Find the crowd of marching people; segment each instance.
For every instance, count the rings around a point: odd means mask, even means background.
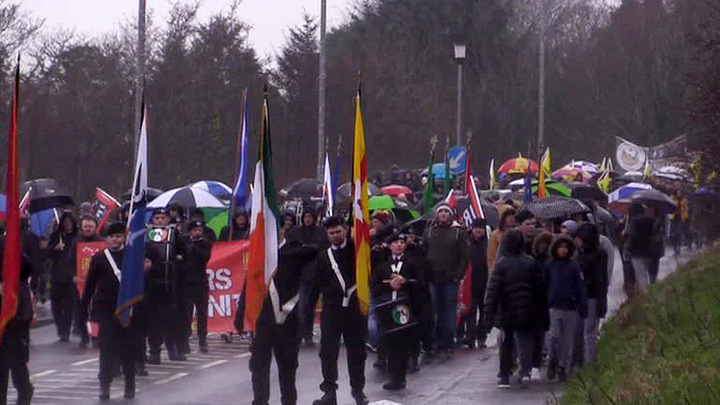
[[[625,214],[611,224],[598,222],[592,201],[587,211],[550,219],[537,217],[529,208],[507,197],[483,201],[498,212],[493,225],[484,217],[465,218],[450,198],[438,202],[424,221],[403,223],[392,210],[373,210],[370,229],[371,269],[369,315],[364,315],[357,297],[355,250],[346,217],[324,215],[324,207],[312,201],[294,201],[279,219],[279,263],[253,332],[245,330],[244,302],[239,301],[236,324],[239,333],[252,338],[250,366],[255,404],[269,404],[270,360],[276,356],[283,405],[297,403],[295,380],[300,346],[314,347],[318,342],[322,377],[322,396],[314,405],[337,403],[339,342],[344,342],[352,394],[358,404],[369,403],[364,391],[367,352],[375,353],[373,367],[387,373],[386,390],[404,390],[408,375],[438,359],[450,360],[458,348],[487,348],[490,332],[497,327],[499,358],[498,387],[511,387],[513,375],[523,387],[540,378],[542,368],[548,380],[566,381],[575,369],[595,359],[600,322],[607,314],[607,295],[617,251],[623,264],[624,285],[629,295],[644,290],[656,280],[668,235],[676,252],[690,240],[688,204],[685,194],[675,194],[678,210],[672,217],[657,211],[653,205],[632,201]],[[27,373],[28,333],[32,310],[30,290],[41,302],[49,298],[59,341],[68,342],[72,333],[79,336],[81,350],[93,346],[100,349],[99,374],[101,400],[109,399],[110,383],[122,373],[125,377],[125,398],[135,397],[135,375],[147,375],[146,364],[160,364],[164,349],[170,362],[183,362],[191,351],[190,338],[194,319],[197,323],[198,352],[207,353],[208,284],[206,266],[215,240],[234,241],[250,239],[250,213],[240,208],[218,235],[205,224],[203,210],[173,204],[150,211],[145,238],[145,292],[142,300],[134,304],[131,326],[121,324],[115,313],[125,250],[128,203],[117,209],[100,233],[91,205],[84,203],[77,210],[65,209],[59,216],[54,230],[44,239],[23,228],[23,285],[27,286],[26,313],[19,311],[5,339],[26,343],[12,346],[19,355],[1,363],[11,370],[20,403],[29,403],[33,389]],[[108,247],[91,257],[83,290],[77,288],[77,243],[105,241]],[[97,337],[93,339],[86,326],[88,319],[100,325]],[[319,342],[316,337],[318,302],[320,311]],[[465,305],[458,297],[470,292]],[[405,200],[420,200],[412,194]]]

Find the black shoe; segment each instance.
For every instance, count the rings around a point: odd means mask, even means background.
[[[199,351],[204,354],[208,353],[209,352],[207,342],[205,341],[200,341],[198,347],[199,345]]]
[[[383,385],[383,389],[387,390],[392,391],[402,390],[406,388],[406,382],[403,382],[393,381]]]
[[[497,386],[499,387],[497,388],[510,388],[510,384],[509,377],[501,377],[498,382]]]
[[[178,353],[174,353],[174,354],[169,355],[169,360],[172,361],[187,361],[187,357],[183,354]]]
[[[32,398],[34,394],[34,388],[31,384],[27,389],[22,392],[18,392],[17,405],[30,405],[32,401]]]
[[[99,399],[102,401],[106,401],[110,399],[110,384],[108,383],[102,383],[100,384],[100,388]]]
[[[357,405],[368,405],[369,401],[363,391],[356,391],[358,392],[353,392],[352,395],[355,400]]]
[[[417,357],[413,357],[411,360],[411,363],[409,368],[410,372],[415,373],[413,372],[418,372],[420,369],[419,365],[419,361]]]
[[[152,354],[152,353],[148,356],[147,360],[147,364],[150,364],[157,365],[161,364],[161,359],[160,354]]]
[[[382,370],[386,370],[387,368],[387,364],[385,360],[381,359],[377,359],[373,364],[373,367]]]
[[[557,370],[557,366],[556,366],[555,362],[552,361],[548,363],[546,378],[551,381],[555,379]]]
[[[69,336],[68,334],[64,334],[59,336],[59,341],[62,342],[68,342],[69,340]]]
[[[568,378],[565,368],[561,367],[559,367],[557,372],[558,380],[561,382],[566,382]]]
[[[137,363],[135,372],[136,376],[145,377],[149,375],[149,374],[144,365],[140,364],[138,364]]]
[[[337,405],[336,394],[334,391],[327,391],[320,399],[313,401],[312,405]]]

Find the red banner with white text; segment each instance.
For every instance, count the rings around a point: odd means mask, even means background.
[[[211,255],[206,269],[209,285],[208,332],[235,332],[234,322],[237,311],[237,304],[246,278],[249,255],[249,241],[235,241],[231,242],[214,242]]]

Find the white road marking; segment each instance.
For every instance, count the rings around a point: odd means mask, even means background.
[[[51,374],[52,374],[58,371],[56,370],[48,370],[41,372],[31,375],[30,378],[36,378]]]
[[[186,376],[190,374],[181,372],[173,375],[167,378],[154,382],[155,385],[165,384],[166,383],[171,382]]]
[[[241,354],[235,356],[235,358],[244,358],[249,356],[252,354],[249,352]]]
[[[73,366],[77,366],[91,363],[97,361],[98,361],[99,357],[95,357],[93,358],[84,360],[76,362],[71,364]]]
[[[59,396],[53,395],[41,395],[35,394],[37,395],[33,395],[33,399],[45,399],[66,400],[81,400],[86,399],[88,398],[80,397]]]
[[[206,369],[219,365],[223,364],[228,362],[230,360],[217,360],[203,365],[198,367],[200,369]]]

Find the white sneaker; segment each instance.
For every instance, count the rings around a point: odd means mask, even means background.
[[[537,381],[541,380],[541,373],[539,368],[532,368],[531,375],[532,382],[533,381]]]

